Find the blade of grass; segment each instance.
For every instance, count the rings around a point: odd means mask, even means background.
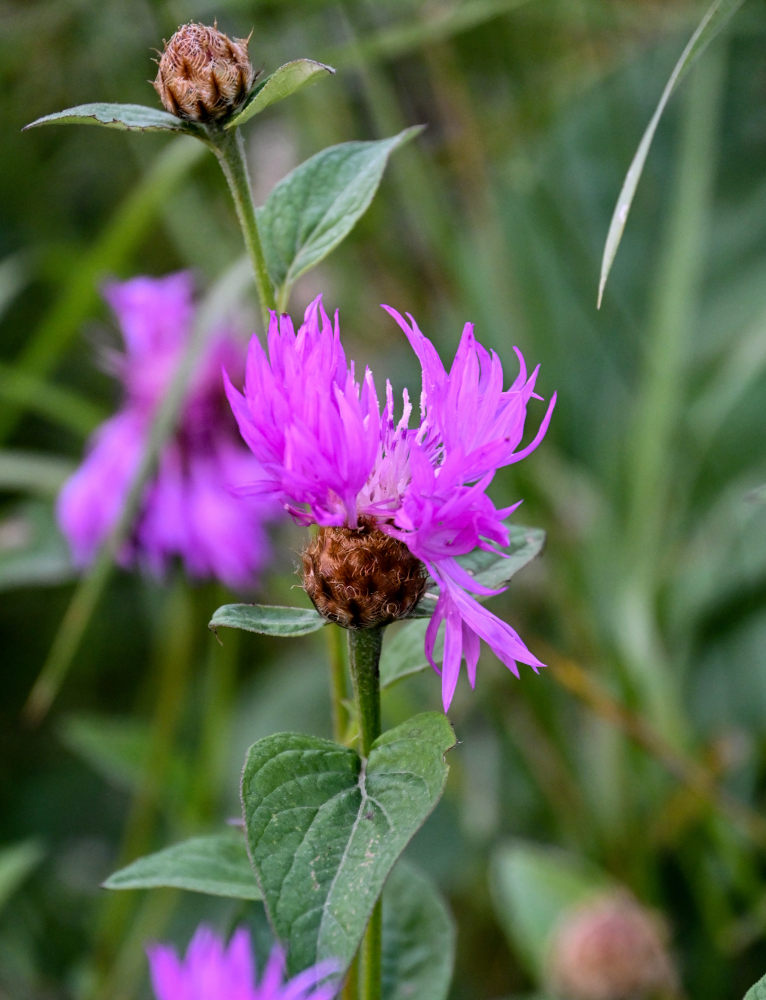
[[[625,177],[611,220],[604,247],[598,290],[597,308],[600,308],[606,283],[619,246],[636,189],[658,125],[669,99],[695,60],[722,29],[728,20],[743,4],[745,0],[715,0],[706,12],[675,65],[652,117],[644,133]]]

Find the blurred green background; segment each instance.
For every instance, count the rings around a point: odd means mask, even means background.
[[[602,246],[622,178],[676,59],[706,7],[683,0],[508,0],[205,2],[1,2],[0,346],[0,567],[3,693],[0,712],[0,997],[42,1000],[147,997],[143,941],[163,936],[183,944],[200,918],[228,927],[242,915],[233,903],[169,891],[107,894],[98,884],[126,861],[194,833],[214,830],[237,811],[238,771],[248,744],[265,733],[294,728],[329,735],[325,644],[315,636],[288,642],[228,634],[220,647],[205,627],[215,606],[237,598],[218,587],[114,572],[90,618],[58,697],[42,721],[26,722],[21,710],[56,637],[76,579],[52,518],[52,500],[89,434],[118,402],[116,386],[97,364],[102,345],[116,342],[114,323],[98,293],[103,279],[194,268],[202,293],[240,257],[242,244],[215,160],[190,140],[69,126],[19,132],[39,115],[95,99],[154,104],[152,51],[185,20],[213,21],[232,36],[249,34],[252,62],[266,72],[299,55],[332,63],[338,74],[266,112],[244,128],[258,201],[294,165],[332,142],[388,136],[411,123],[428,124],[422,136],[395,155],[374,203],[345,244],[295,289],[294,315],[320,290],[339,313],[348,354],[416,389],[415,362],[379,302],[410,312],[446,356],[465,322],[512,367],[512,344],[541,369],[539,392],[560,397],[546,442],[530,459],[496,476],[496,501],[525,500],[515,520],[547,530],[547,549],[494,604],[550,668],[517,682],[487,653],[473,694],[462,678],[451,714],[459,740],[445,798],[409,851],[447,894],[459,928],[453,1000],[543,996],[544,937],[558,906],[557,876],[578,865],[628,889],[666,919],[685,997],[737,1000],[766,969],[766,819],[766,493],[766,180],[766,10],[748,2],[688,76],[660,125],[600,312],[594,308]],[[287,524],[274,533],[274,561],[254,599],[290,603],[302,533]],[[383,695],[387,724],[441,704],[439,680],[427,672],[401,682]],[[240,327],[255,328],[256,310],[243,306]],[[540,955],[527,944],[536,926]]]

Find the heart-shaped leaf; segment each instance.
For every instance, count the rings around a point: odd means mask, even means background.
[[[214,895],[247,900],[260,900],[262,897],[249,861],[243,835],[236,830],[225,833],[193,838],[138,859],[111,875],[103,884],[106,889],[141,889],[161,887],[170,887]]]
[[[305,635],[320,629],[329,622],[312,608],[303,608],[250,604],[232,604],[218,607],[207,626],[214,632],[220,627],[231,627],[261,634],[284,637]]]
[[[318,81],[323,75],[336,73],[334,68],[313,60],[303,58],[286,63],[278,68],[256,87],[245,104],[225,125],[227,129],[244,123],[267,107],[291,95],[307,85]]]
[[[386,884],[383,896],[382,1000],[410,1000],[414,997],[430,1000],[444,1000],[448,994],[454,961],[455,939],[454,921],[441,896],[430,880],[411,863],[401,860],[394,869]]]
[[[152,132],[169,131],[198,134],[196,126],[169,113],[152,107],[134,104],[104,103],[89,103],[70,108],[41,117],[25,126],[26,129],[46,124],[57,123],[94,124],[123,130]]]
[[[421,131],[420,125],[404,130],[391,138],[367,142],[348,142],[326,148],[297,167],[276,185],[265,204],[257,212],[259,228],[270,275],[282,298],[298,277],[316,265],[345,238],[368,207],[379,185],[390,154]]]
[[[353,957],[375,903],[397,858],[433,809],[443,791],[447,770],[444,754],[456,743],[450,724],[442,713],[423,713],[378,737],[366,762],[354,750],[317,737],[288,733],[277,734],[256,742],[248,752],[242,777],[242,801],[250,854],[274,929],[286,946],[291,974],[328,957],[334,959],[344,971]]]

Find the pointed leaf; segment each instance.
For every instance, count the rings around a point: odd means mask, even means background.
[[[482,585],[496,590],[506,587],[514,575],[540,553],[545,541],[545,532],[541,529],[509,525],[510,543],[502,554],[477,549],[467,555],[459,557],[457,561]],[[409,622],[398,627],[393,634],[387,632],[380,663],[381,687],[386,687],[398,680],[429,667],[425,654],[425,634],[429,622],[421,620]],[[435,610],[438,587],[432,581],[414,611],[407,617],[411,619],[429,619]],[[441,661],[443,653],[443,630],[438,637],[434,652],[434,660]],[[484,601],[489,598],[478,595],[477,600]]]
[[[541,529],[531,528],[512,524],[509,528],[510,536],[509,545],[501,553],[491,552],[478,549],[464,556],[458,557],[457,562],[464,568],[482,585],[492,589],[499,589],[507,586],[514,575],[541,552],[545,541],[545,532]]]
[[[242,800],[250,854],[274,929],[287,947],[289,969],[294,973],[325,957],[337,960],[344,971],[355,953],[371,911],[397,858],[433,809],[443,790],[447,772],[444,754],[456,743],[450,724],[441,713],[424,713],[378,737],[366,763],[354,750],[320,738],[289,733],[277,734],[256,742],[248,752],[242,778]]]
[[[420,620],[397,625],[395,631],[387,630],[385,634],[380,662],[380,681],[382,690],[396,681],[430,667],[425,655],[425,635],[428,624],[428,620]],[[444,634],[441,629],[434,650],[434,658],[437,663],[443,658]]]
[[[312,608],[303,608],[250,604],[232,604],[219,607],[213,615],[208,626],[215,633],[218,627],[231,627],[261,634],[284,637],[306,635],[320,629],[329,622]]]
[[[410,1000],[415,997],[430,1000],[445,1000],[449,990],[454,961],[455,941],[454,921],[441,896],[429,878],[408,862],[400,860],[386,884],[383,896],[382,1000]]]
[[[379,185],[390,153],[422,131],[420,126],[414,126],[388,139],[368,142],[349,142],[327,148],[300,165],[276,185],[264,206],[258,210],[258,221],[270,275],[277,289],[287,290],[297,278],[320,262],[351,230],[369,205]]]
[[[151,132],[166,131],[182,132],[189,134],[199,134],[199,130],[196,126],[169,113],[152,107],[134,104],[104,103],[89,103],[70,108],[41,117],[26,125],[23,129],[29,129],[37,126],[54,123],[94,124],[122,130]]]
[[[140,858],[111,875],[102,885],[109,889],[139,889],[169,887],[237,899],[258,900],[262,897],[249,861],[243,835],[236,830],[225,833],[196,837]]]
[[[680,56],[667,82],[655,111],[642,137],[624,180],[611,220],[603,252],[598,293],[597,307],[600,307],[606,282],[619,246],[633,199],[655,132],[665,108],[675,89],[695,60],[725,25],[745,0],[715,0],[708,9]]]
[[[282,65],[254,89],[252,94],[241,110],[226,123],[225,129],[241,125],[269,106],[291,95],[307,85],[316,82],[325,74],[335,74],[334,68],[319,62],[305,58],[292,61]]]
[[[744,1000],[766,1000],[766,974],[760,980],[751,987],[745,995]]]
[[[490,888],[501,925],[510,941],[524,959],[531,974],[538,978],[543,976],[549,939],[555,924],[566,909],[610,888],[611,884],[603,873],[579,858],[559,850],[529,843],[518,842],[506,845],[495,852],[490,869]]]

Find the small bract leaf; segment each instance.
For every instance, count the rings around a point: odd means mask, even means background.
[[[244,838],[241,832],[232,831],[225,833],[196,837],[140,858],[111,875],[103,884],[107,889],[139,889],[169,887],[237,899],[258,900],[262,897],[248,859]]]
[[[506,844],[494,853],[490,870],[490,888],[501,925],[509,940],[526,962],[529,970],[537,979],[543,976],[550,935],[557,921],[566,909],[610,888],[611,884],[603,873],[579,858],[557,849],[524,842]]]
[[[257,216],[270,275],[282,298],[298,277],[316,265],[345,238],[368,207],[379,185],[390,154],[421,131],[421,125],[406,129],[391,138],[369,142],[350,142],[326,148],[300,165],[276,185],[264,206],[258,210]]]
[[[728,20],[745,0],[715,0],[707,10],[676,63],[664,89],[653,115],[643,135],[626,175],[611,219],[603,253],[598,292],[597,307],[600,308],[604,290],[625,226],[635,192],[660,119],[673,92],[695,60],[722,29]]]
[[[252,94],[239,112],[226,122],[225,129],[241,125],[269,106],[291,95],[307,85],[318,81],[323,75],[336,73],[334,68],[311,59],[298,59],[282,65],[255,87]]]
[[[25,129],[52,123],[94,124],[122,130],[155,132],[160,131],[171,131],[199,135],[199,130],[193,124],[186,122],[167,112],[152,107],[134,104],[102,103],[90,103],[70,108],[41,117],[25,126]]]
[[[455,939],[454,921],[441,896],[430,880],[414,866],[400,859],[386,884],[383,896],[382,1000],[410,1000],[415,997],[430,1000],[444,1000],[448,994],[454,961]]]
[[[249,851],[274,929],[286,946],[291,974],[325,958],[334,958],[344,972],[353,957],[375,903],[396,860],[441,797],[448,769],[443,756],[456,742],[450,724],[442,713],[423,713],[378,737],[366,762],[352,749],[320,738],[290,733],[277,734],[256,742],[248,752],[242,777],[242,799]]]
[[[751,987],[745,995],[744,1000],[766,1000],[766,974],[760,980]]]
[[[232,604],[219,607],[215,612],[208,625],[214,633],[218,627],[231,627],[261,634],[284,637],[306,635],[318,630],[329,623],[312,608],[303,608],[250,604]]]

